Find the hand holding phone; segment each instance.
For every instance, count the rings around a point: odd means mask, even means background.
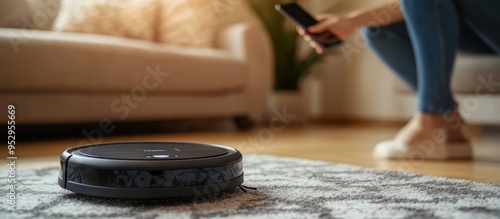
[[[314,18],[297,4],[295,3],[290,3],[283,5],[277,4],[275,7],[277,11],[278,11],[285,16],[290,19],[303,29],[304,29],[314,42],[316,42],[323,50],[327,50],[335,47],[341,44],[343,42],[339,38],[329,31],[325,31],[320,33],[311,33],[306,30],[311,26],[318,24],[318,21]]]

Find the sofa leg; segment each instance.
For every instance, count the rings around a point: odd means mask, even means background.
[[[233,118],[233,121],[236,126],[240,131],[244,131],[248,130],[254,126],[254,122],[247,116],[238,116]]]

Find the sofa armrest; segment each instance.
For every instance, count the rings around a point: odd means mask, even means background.
[[[267,98],[271,93],[273,81],[274,63],[274,58],[270,39],[265,30],[261,27],[257,25],[245,23],[238,23],[222,29],[218,34],[216,44],[217,48],[227,51],[236,58],[241,60],[247,65],[248,73],[245,90],[246,95],[249,99],[250,116],[255,121],[260,122],[264,120],[267,106]]]

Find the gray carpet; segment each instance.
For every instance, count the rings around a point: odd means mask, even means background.
[[[7,212],[6,195],[1,200],[0,218],[176,218],[352,218],[500,218],[500,185],[483,184],[460,180],[456,180],[406,173],[379,171],[346,165],[289,158],[256,155],[246,157],[244,166],[246,181],[243,185],[258,187],[256,191],[250,190],[246,193],[239,189],[209,197],[201,197],[194,199],[156,200],[125,200],[88,197],[71,193],[60,188],[56,182],[58,172],[57,168],[23,171],[18,174],[18,204],[16,213]],[[2,192],[6,194],[6,172],[4,167],[1,172]]]

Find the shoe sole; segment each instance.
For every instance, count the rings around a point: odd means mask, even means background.
[[[386,142],[382,142],[377,145],[374,150],[373,156],[376,158],[393,159],[417,159],[440,160],[463,159],[471,159],[473,154],[471,145],[467,143],[441,144],[434,147],[432,151],[425,150],[425,148],[414,148],[410,149],[410,147],[396,142],[388,141]]]

